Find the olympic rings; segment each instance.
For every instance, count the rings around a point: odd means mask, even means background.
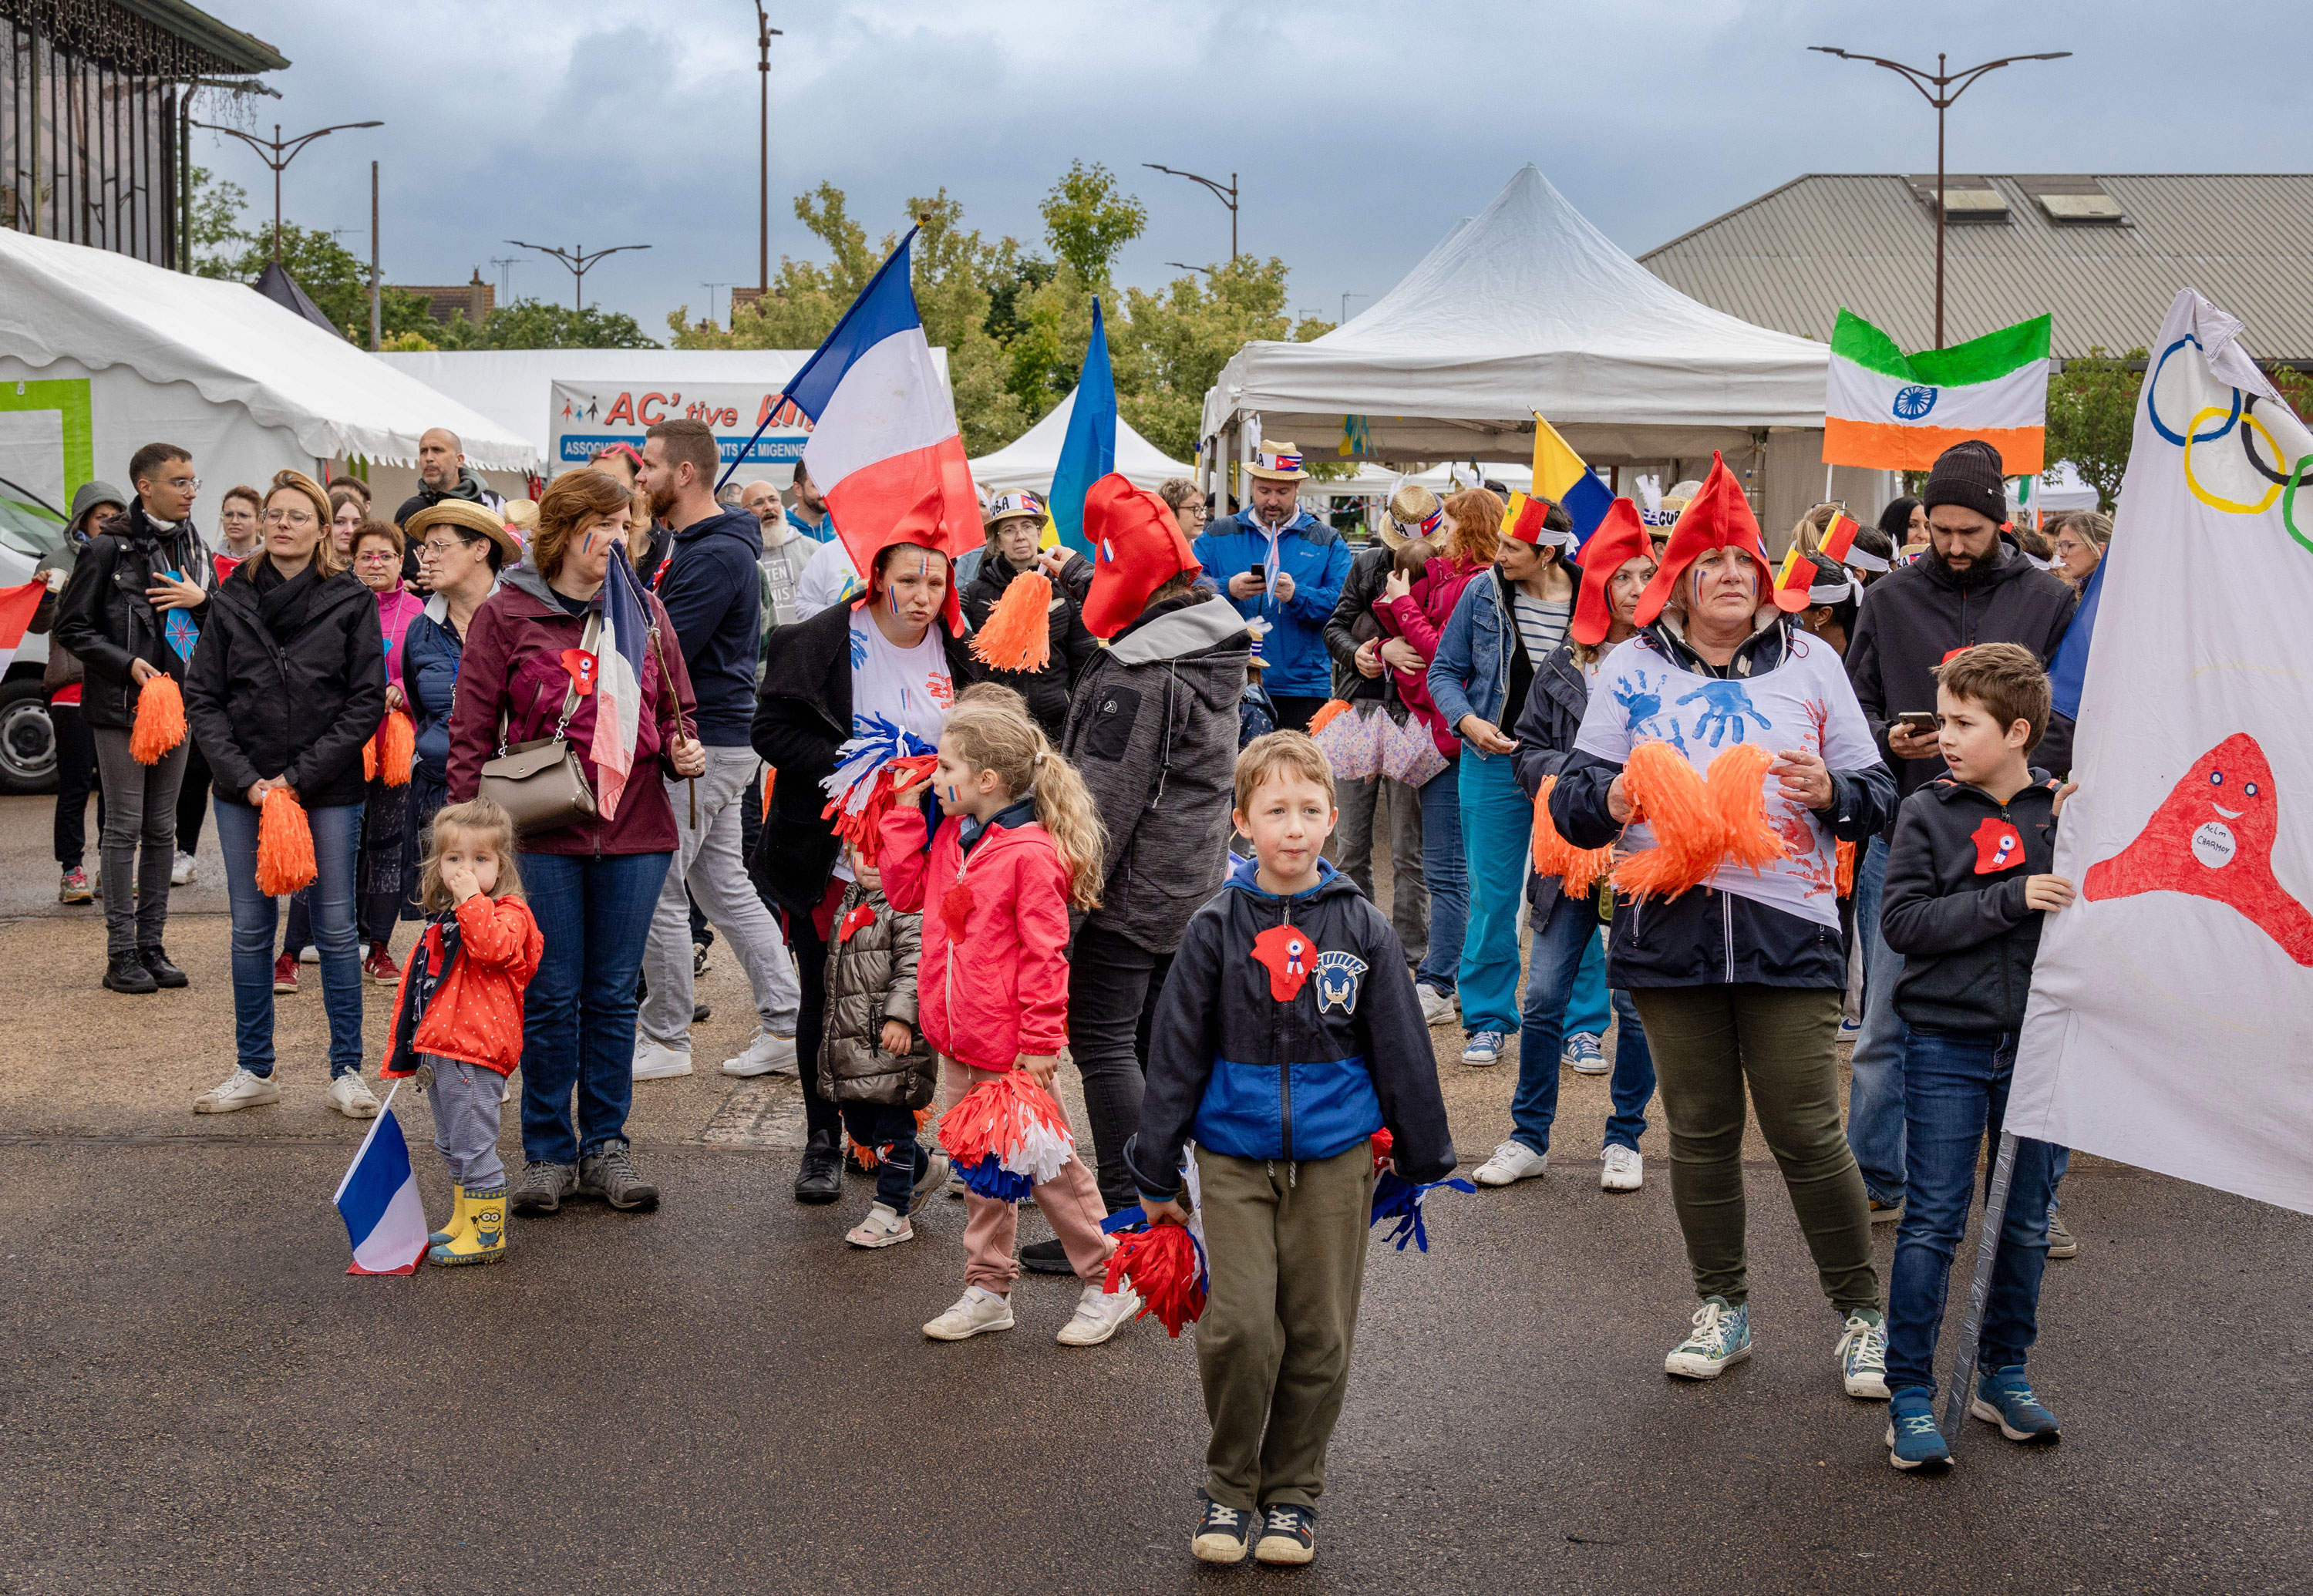
[[[2252,425],[2258,432],[2265,432],[2266,428],[2254,421],[2254,408],[2260,396],[2252,395],[2245,398],[2243,412],[2244,423],[2240,434],[2245,454],[2251,467],[2271,482],[2286,486],[2291,479],[2286,470],[2269,467],[2255,454],[2249,435]],[[2285,464],[2285,457],[2276,449],[2275,461]]]
[[[2190,458],[2193,440],[2220,437],[2233,425],[2230,420],[2215,434],[2201,434],[2194,431],[2204,419],[2222,413],[2212,405],[2195,413],[2187,424],[2186,431],[2193,436],[2184,443],[2184,473],[2187,487],[2199,500],[2223,512],[2238,515],[2259,515],[2270,508],[2283,490],[2280,485],[2273,486],[2260,501],[2251,504],[2221,498],[2203,489],[2193,477]],[[2252,419],[2246,424],[2263,433],[2278,458],[2280,452],[2279,444],[2263,426]],[[2239,416],[2240,394],[2235,390],[2235,419]]]
[[[2282,500],[2282,518],[2284,526],[2291,537],[2309,552],[2313,552],[2313,536],[2299,527],[2294,521],[2294,502],[2297,490],[2305,479],[2309,466],[2313,466],[2313,454],[2309,454],[2298,462],[2287,485]]]
[[[2165,440],[2180,447],[2187,446],[2186,437],[2170,429],[2159,415],[2156,402],[2158,381],[2168,359],[2186,343],[2192,343],[2197,350],[2202,347],[2196,338],[2187,335],[2168,347],[2155,365],[2147,384],[2145,400],[2146,412],[2156,430]],[[2231,412],[2223,425],[2213,433],[2194,434],[2191,441],[2199,442],[2215,441],[2229,433],[2242,413],[2242,397],[2238,390],[2234,389]]]

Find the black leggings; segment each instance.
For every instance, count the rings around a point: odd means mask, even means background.
[[[819,1087],[820,1055],[825,1021],[827,945],[819,933],[812,913],[788,911],[785,915],[788,944],[796,969],[800,988],[796,1043],[807,1130],[814,1134],[825,1133],[840,1141],[841,1116],[838,1105],[821,1097]]]
[[[1087,923],[1076,939],[1069,968],[1069,1045],[1080,1078],[1096,1156],[1096,1177],[1103,1199],[1112,1212],[1135,1205],[1139,1198],[1123,1159],[1123,1145],[1137,1131],[1143,1094],[1151,1023],[1174,955],[1152,953],[1113,931]]]

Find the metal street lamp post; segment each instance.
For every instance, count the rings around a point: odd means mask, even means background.
[[[769,285],[768,255],[768,130],[769,53],[770,39],[783,36],[783,31],[770,27],[761,0],[755,0],[759,26],[759,67],[761,95],[760,146],[759,296],[767,298]]]
[[[276,137],[268,141],[235,128],[190,120],[188,125],[235,137],[257,151],[273,172],[275,191],[274,259],[277,265],[281,259],[281,178],[284,169],[311,143],[337,130],[383,127],[383,121],[374,119],[353,123],[333,125],[285,140],[280,136],[280,125],[276,123]]]
[[[1935,74],[1884,58],[1856,54],[1836,47],[1807,47],[1810,51],[1880,66],[1901,75],[1916,88],[1938,112],[1936,213],[1935,348],[1945,348],[1945,234],[1947,203],[1945,172],[1945,111],[1983,75],[2018,61],[2068,58],[2070,51],[2044,52],[1992,60],[1956,74],[1947,71],[1947,57],[1939,52]]]
[[[1231,262],[1238,258],[1237,225],[1239,207],[1238,174],[1233,172],[1229,183],[1225,187],[1214,180],[1158,164],[1143,163],[1144,167],[1171,175],[1180,176],[1205,186],[1226,205],[1231,216]]]
[[[533,250],[558,259],[574,274],[574,309],[583,313],[583,279],[585,272],[605,257],[625,251],[649,249],[649,244],[617,246],[588,253],[580,244],[570,250],[510,240],[505,241],[514,246]]]

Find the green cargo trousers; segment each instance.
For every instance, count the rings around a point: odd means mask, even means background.
[[[1671,1143],[1673,1198],[1700,1298],[1716,1296],[1738,1308],[1747,1301],[1742,1165],[1746,1085],[1763,1137],[1777,1162],[1826,1295],[1842,1312],[1880,1307],[1865,1190],[1838,1110],[1834,1045],[1841,992],[1744,983],[1631,990],[1655,1063]]]
[[[1196,1330],[1199,1371],[1212,1433],[1208,1451],[1208,1495],[1223,1505],[1247,1512],[1279,1503],[1314,1507],[1323,1492],[1326,1451],[1345,1396],[1368,1240],[1374,1178],[1371,1146],[1362,1141],[1347,1151],[1323,1161],[1271,1162],[1196,1151],[1209,1273],[1209,1301]]]

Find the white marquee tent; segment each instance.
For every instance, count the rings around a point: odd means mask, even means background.
[[[1019,438],[995,452],[968,462],[976,485],[989,495],[1025,489],[1043,496],[1051,491],[1077,394],[1075,391]],[[1193,465],[1171,459],[1137,433],[1120,417],[1117,423],[1115,467],[1139,488],[1153,490],[1166,480],[1195,476]]]
[[[413,462],[424,429],[447,424],[461,431],[471,458],[497,469],[523,470],[538,457],[527,438],[453,402],[242,285],[173,272],[116,253],[0,229],[0,472],[59,506],[87,479],[122,482],[129,456],[143,444],[161,439],[187,448],[206,484],[196,516],[212,525],[217,491],[238,481],[262,486],[277,469],[360,456],[374,462]]]

